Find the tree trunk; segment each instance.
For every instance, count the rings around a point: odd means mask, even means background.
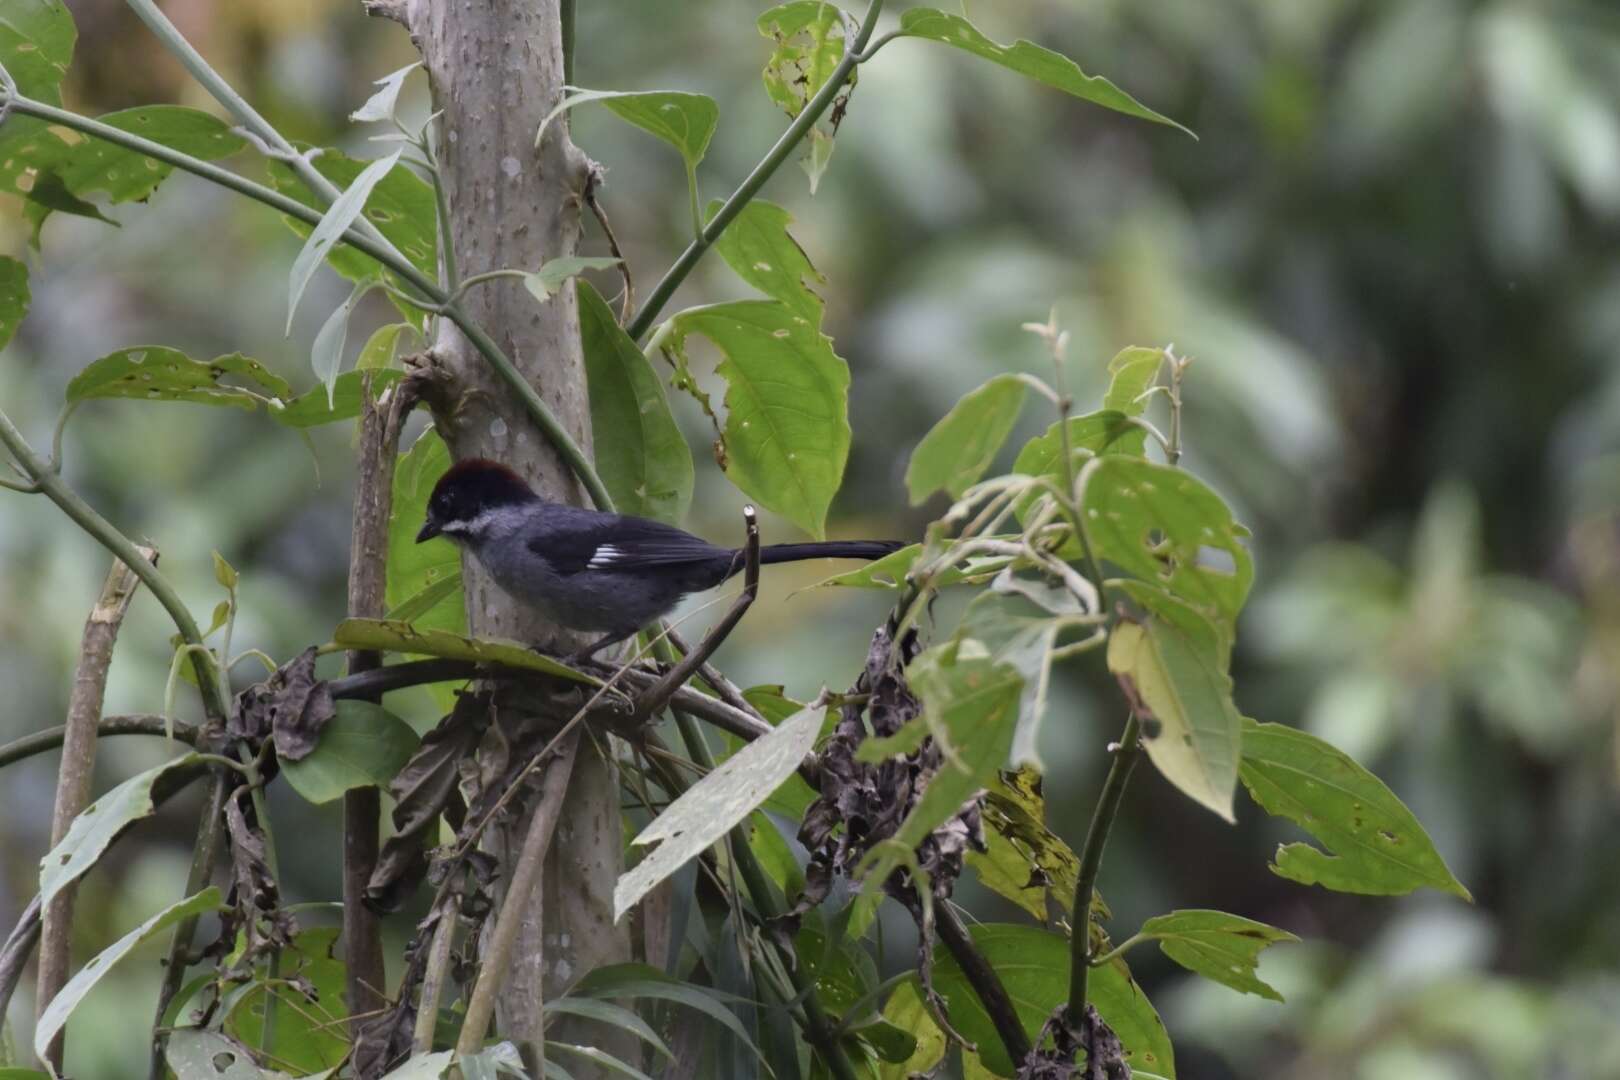
[[[580,211],[591,162],[571,142],[566,123],[552,122],[538,151],[533,142],[540,123],[563,96],[564,70],[559,0],[492,0],[474,5],[444,0],[385,0],[370,9],[405,22],[424,58],[440,119],[438,152],[460,276],[504,268],[537,269],[543,261],[574,253],[581,233]],[[598,739],[583,740],[540,887],[532,897],[496,1018],[502,1034],[520,1044],[539,1044],[541,1003],[593,968],[629,959],[628,935],[612,924],[612,890],[622,865],[616,769],[596,751]],[[512,466],[549,499],[581,503],[583,494],[570,471],[483,358],[448,320],[441,320],[435,355],[448,372],[448,394],[435,403],[435,421],[455,458],[488,457]],[[590,451],[589,415],[576,302],[571,288],[540,304],[513,278],[475,285],[462,300],[468,312],[508,355],[586,452]],[[471,560],[463,560],[469,631],[554,648],[577,640],[504,594]],[[634,1060],[621,1032],[556,1025],[551,1036],[594,1045]],[[502,856],[519,851],[528,823],[523,819],[494,837],[493,851]],[[598,1075],[572,1059],[566,1065],[574,1076]]]

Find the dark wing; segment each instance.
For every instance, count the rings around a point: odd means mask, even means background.
[[[570,575],[586,570],[630,569],[638,566],[677,565],[712,562],[717,559],[729,560],[732,551],[711,544],[678,528],[644,518],[589,513],[589,521],[582,517],[558,522],[529,540],[530,549],[551,564],[557,574]]]

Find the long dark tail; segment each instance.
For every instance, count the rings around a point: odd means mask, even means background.
[[[819,558],[841,558],[867,560],[875,560],[906,546],[900,541],[825,541],[768,545],[759,550],[761,564],[771,564]]]

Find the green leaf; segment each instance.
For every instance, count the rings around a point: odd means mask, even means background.
[[[674,1062],[674,1056],[666,1044],[650,1026],[637,1013],[621,1006],[587,997],[567,996],[545,1002],[544,1011],[548,1019],[556,1013],[580,1017],[631,1032],[666,1059]]]
[[[9,343],[28,312],[31,299],[26,265],[16,259],[0,256],[0,350]]]
[[[1104,410],[1115,410],[1130,415],[1140,415],[1145,409],[1147,402],[1141,397],[1156,381],[1166,358],[1164,349],[1133,346],[1122,350],[1112,358],[1108,365],[1111,381],[1104,399]]]
[[[282,761],[282,772],[290,784],[307,802],[318,804],[334,801],[351,788],[373,786],[384,789],[414,752],[419,741],[413,730],[402,720],[375,703],[345,700],[336,702],[336,713],[320,732],[314,751],[296,761]]]
[[[916,1074],[930,1075],[943,1060],[947,1047],[946,1036],[935,1021],[914,982],[908,981],[898,986],[883,1007],[883,1017],[895,1027],[910,1034],[916,1042],[909,1056],[899,1062],[886,1062],[878,1067],[878,1080],[907,1080]]]
[[[239,581],[239,574],[217,550],[212,552],[213,568],[216,580],[220,585],[228,590],[235,590]]]
[[[831,576],[815,584],[814,588],[833,586],[894,590],[902,586],[922,550],[921,544],[913,544],[849,571]],[[964,583],[983,583],[1002,570],[1010,560],[1001,556],[971,558],[940,575],[934,583],[941,587]]]
[[[0,15],[0,61],[16,83],[20,94],[53,105],[61,105],[59,87],[74,51],[76,29],[71,14],[60,0],[10,0]],[[33,118],[13,116],[7,119],[6,134],[11,134],[13,123]]]
[[[1001,772],[987,787],[983,813],[987,849],[983,854],[969,849],[966,859],[984,886],[1011,901],[1044,923],[1049,917],[1053,901],[1064,911],[1071,911],[1078,874],[1078,858],[1066,842],[1046,826],[1040,773],[1028,767],[1014,772]]]
[[[738,751],[675,800],[634,839],[635,846],[659,845],[619,878],[614,891],[615,922],[644,897],[646,893],[741,822],[799,767],[821,731],[821,709],[809,707]]]
[[[334,634],[334,643],[345,649],[378,650],[424,655],[482,663],[494,663],[537,671],[575,681],[594,685],[600,683],[596,678],[565,666],[516,642],[465,637],[438,630],[423,630],[412,625],[384,620],[348,619],[339,624]]]
[[[624,999],[642,998],[669,1001],[702,1013],[717,1022],[743,1043],[763,1062],[763,1056],[743,1024],[726,1005],[701,987],[676,979],[649,965],[637,963],[623,963],[596,968],[584,976],[570,991],[570,996],[585,996]]]
[[[90,804],[74,818],[65,837],[40,861],[40,891],[42,903],[48,905],[60,890],[79,878],[95,864],[113,841],[130,825],[153,814],[157,805],[201,774],[203,764],[197,754],[190,753],[149,769],[125,781]]]
[[[1298,942],[1297,936],[1268,925],[1224,912],[1209,910],[1180,910],[1145,921],[1140,936],[1157,940],[1166,956],[1187,969],[1234,989],[1280,1002],[1284,999],[1275,989],[1258,978],[1255,971],[1259,953],[1268,946],[1280,942]]]
[[[969,929],[974,943],[1001,978],[1019,1018],[1032,1041],[1054,1010],[1067,1001],[1071,966],[1070,945],[1066,937],[1033,927],[1001,924],[976,924]],[[1136,984],[1123,960],[1116,960],[1090,971],[1088,998],[1124,1044],[1127,1062],[1134,1068],[1171,1078],[1175,1076],[1172,1046],[1160,1018]],[[1013,1065],[977,995],[948,951],[941,946],[936,948],[934,981],[938,991],[946,997],[951,1024],[978,1047],[983,1063],[999,1076],[1014,1076]]]
[[[593,430],[601,434],[595,445],[596,468],[620,512],[678,524],[690,503],[695,476],[690,449],[673,417],[661,382],[644,353],[619,325],[607,303],[588,282],[580,281],[577,286],[579,315]]]
[[[606,257],[568,256],[544,262],[538,271],[526,274],[523,279],[525,286],[538,301],[544,302],[557,292],[566,281],[586,270],[597,269],[610,269],[619,265],[621,260]]]
[[[1219,663],[1218,632],[1205,621],[1202,634],[1195,634],[1152,616],[1144,624],[1127,620],[1117,623],[1108,641],[1108,668],[1121,682],[1139,717],[1142,745],[1161,774],[1184,793],[1230,822],[1235,821],[1232,808],[1242,744],[1241,719],[1233,703],[1231,679]]]
[[[460,597],[463,583],[460,570],[455,570],[407,598],[397,607],[387,612],[384,618],[388,621],[412,623],[419,617],[436,608],[442,601],[451,596]]]
[[[335,409],[335,385],[342,362],[349,320],[354,309],[371,287],[370,283],[362,282],[356,284],[345,301],[335,308],[325,321],[315,337],[311,351],[311,367],[314,374],[326,391],[329,408]]]
[[[399,337],[402,332],[416,329],[409,323],[391,323],[383,326],[374,331],[362,348],[357,359],[356,366],[357,370],[392,370]]]
[[[385,1075],[381,1080],[439,1080],[455,1059],[456,1054],[453,1049],[434,1053],[414,1055]]]
[[[944,489],[954,498],[959,498],[989,467],[1016,423],[1025,398],[1026,386],[1016,374],[1003,374],[992,378],[962,397],[927,433],[913,452],[905,475],[912,505],[919,505],[937,490]]]
[[[461,557],[454,544],[442,536],[420,544],[416,543],[433,487],[450,465],[449,450],[434,428],[429,427],[397,462],[393,482],[393,494],[388,533],[386,603],[391,613],[452,578],[460,581]],[[459,587],[449,592],[437,591],[438,602],[404,619],[422,630],[464,635],[467,629],[463,592]]]
[[[725,470],[734,483],[763,506],[787,517],[818,539],[824,536],[827,510],[841,483],[851,437],[847,418],[848,368],[816,326],[776,301],[743,301],[686,310],[674,317],[673,346],[683,349],[685,336],[695,332],[711,340],[725,356],[717,370],[726,383]]]
[[[365,369],[362,364],[359,369],[337,376],[329,393],[326,387],[318,387],[291,400],[283,409],[271,409],[270,416],[283,425],[297,429],[304,429],[355,418],[361,414],[365,379],[370,376],[373,395],[379,395],[390,385],[404,376],[398,369],[382,368]]]
[[[291,396],[290,386],[258,361],[235,353],[206,362],[196,360],[179,351],[162,345],[124,348],[94,361],[69,382],[65,398],[68,404],[99,398],[122,398],[177,401],[255,409],[267,398],[284,399]],[[220,381],[229,374],[258,384],[251,389],[229,385]]]
[[[290,334],[297,306],[315,270],[365,208],[371,192],[395,166],[402,152],[398,151],[368,164],[331,205],[311,232],[289,272],[289,296],[286,332]]]
[[[748,203],[721,234],[714,247],[731,269],[747,283],[767,296],[780,302],[815,326],[821,326],[824,308],[823,301],[812,289],[811,283],[825,283],[825,278],[815,268],[806,253],[788,231],[793,219],[786,209],[775,204],[756,199]],[[711,221],[723,203],[715,199],[707,208],[706,219]]]
[[[1060,634],[1077,624],[1072,620],[1081,615],[1079,600],[1065,590],[1051,588],[1052,597],[1062,597],[1070,605],[1056,615],[1005,583],[1022,581],[1005,571],[995,579],[991,590],[973,598],[955,632],[958,639],[972,639],[988,650],[992,660],[1012,665],[1023,679],[1017,724],[1010,752],[1013,766],[1033,765],[1039,768],[1038,738],[1050,681],[1051,655]],[[1045,598],[1038,583],[1030,582],[1020,586]],[[1061,604],[1057,599],[1047,598],[1050,603]]]
[[[422,65],[419,60],[373,82],[379,89],[361,107],[350,114],[350,121],[362,123],[390,120],[394,117],[398,97],[405,79],[410,73]]]
[[[798,162],[808,178],[810,195],[814,196],[818,189],[820,180],[828,168],[835,146],[834,136],[821,128],[816,126],[808,132],[805,153]]]
[[[1024,682],[1016,668],[981,654],[968,655],[974,643],[949,642],[932,648],[919,655],[906,670],[912,689],[923,702],[924,711],[888,740],[870,740],[862,749],[862,759],[882,748],[886,753],[906,750],[930,734],[945,756],[939,771],[929,779],[922,795],[894,836],[894,846],[913,850],[936,828],[960,810],[964,802],[989,782],[1006,760],[1011,746]],[[861,872],[869,883],[882,882],[901,863],[888,844],[876,849]]]
[[[37,1056],[43,1060],[52,1041],[84,998],[117,962],[139,945],[176,923],[191,917],[222,909],[225,905],[218,887],[211,887],[163,910],[147,920],[84,965],[55,996],[40,1016],[35,1032],[34,1048]]]
[[[718,121],[718,108],[714,100],[706,95],[674,91],[650,91],[636,92],[580,90],[567,95],[543,120],[536,137],[537,144],[550,122],[561,113],[578,105],[593,102],[600,103],[624,120],[673,146],[681,155],[689,170],[694,169],[705,155]]]
[[[776,46],[763,71],[763,81],[768,97],[792,118],[796,118],[807,103],[825,84],[842,58],[844,50],[843,27],[840,9],[834,4],[816,0],[796,0],[769,9],[758,17],[757,25],[761,35],[774,41]]]
[[[338,1066],[347,1058],[349,1047],[346,1001],[346,966],[334,953],[340,930],[331,926],[302,931],[294,937],[290,948],[280,950],[276,983],[269,983],[270,973],[268,961],[257,964],[252,984],[231,1003],[223,1024],[226,1032],[248,1046],[263,1046],[273,1061],[292,1067],[299,1076]],[[273,1043],[264,1045],[265,1007],[274,1009]],[[339,718],[345,703],[339,702]]]
[[[634,1080],[653,1080],[648,1075],[632,1065],[597,1047],[572,1044],[548,1039],[544,1044],[548,1055],[555,1051],[582,1058],[599,1066],[604,1071],[618,1074]]]
[[[1267,812],[1291,820],[1317,839],[1328,852],[1297,842],[1280,846],[1271,867],[1277,875],[1305,884],[1318,884],[1337,891],[1376,895],[1402,895],[1425,886],[1472,901],[1471,893],[1454,877],[1418,820],[1382,781],[1338,749],[1300,730],[1245,719],[1241,778],[1250,795]]]
[[[265,1075],[256,1065],[251,1051],[241,1042],[217,1031],[193,1028],[179,1028],[169,1033],[165,1041],[164,1058],[177,1080],[264,1080]]]
[[[925,8],[913,8],[902,14],[900,35],[937,41],[984,58],[1045,85],[1081,99],[1124,114],[1174,127],[1191,135],[1191,131],[1180,124],[1142,105],[1106,78],[1087,75],[1068,57],[1025,40],[1006,46],[991,41],[966,19],[958,15]]]
[[[1126,412],[1105,410],[1068,419],[1068,432],[1072,457],[1076,476],[1090,459],[1105,454],[1141,456],[1145,448],[1146,432],[1128,422]],[[1049,477],[1060,489],[1065,481],[1063,462],[1063,432],[1055,422],[1043,434],[1032,439],[1021,449],[1015,460],[1012,471],[1017,474]]]
[[[1253,582],[1253,561],[1244,542],[1249,530],[1236,523],[1221,497],[1201,481],[1178,468],[1109,455],[1091,461],[1080,475],[1082,523],[1096,556],[1195,605],[1228,634]]]

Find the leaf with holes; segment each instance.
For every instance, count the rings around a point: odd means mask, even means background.
[[[286,331],[290,334],[294,315],[304,292],[316,269],[349,228],[360,216],[372,191],[395,166],[402,153],[397,150],[391,154],[368,164],[331,205],[311,232],[289,271],[289,295]]]
[[[536,135],[537,145],[550,122],[563,112],[585,103],[600,103],[622,119],[673,146],[681,155],[689,170],[694,169],[705,155],[718,121],[718,108],[714,100],[706,95],[674,91],[649,91],[637,92],[580,90],[567,95],[543,120]]]
[[[369,374],[373,396],[380,395],[388,386],[402,378],[404,373],[397,369],[378,368],[351,371],[338,376],[329,391],[323,385],[294,398],[283,408],[270,410],[271,418],[288,427],[304,429],[355,418],[361,414],[365,380]]]
[[[60,890],[78,879],[96,863],[115,839],[130,825],[153,814],[157,805],[201,774],[204,766],[197,754],[190,753],[149,769],[125,781],[90,804],[74,818],[65,837],[40,861],[40,890],[42,903],[48,905]]]
[[[175,401],[253,409],[271,399],[284,400],[292,396],[289,384],[256,360],[235,353],[206,362],[195,360],[178,350],[163,346],[145,346],[120,349],[93,362],[68,383],[65,403],[72,405],[90,399],[117,398]],[[228,375],[256,384],[251,388],[221,382]]]
[[[61,0],[25,0],[20,3],[10,3],[0,18],[0,62],[14,80],[21,95],[53,105],[61,105],[59,87],[73,54],[77,33],[71,14]],[[31,117],[13,116],[8,118],[5,130],[8,136],[12,133],[12,125]]]
[[[1280,846],[1270,868],[1281,876],[1307,885],[1318,884],[1337,891],[1376,895],[1403,895],[1425,886],[1472,901],[1471,894],[1454,876],[1413,814],[1379,779],[1341,751],[1307,733],[1276,724],[1263,724],[1245,719],[1241,777],[1252,798],[1269,813],[1289,819],[1316,838],[1328,851],[1297,842]]]
[[[823,710],[809,706],[770,732],[745,746],[687,790],[652,821],[633,841],[634,846],[659,845],[619,878],[614,891],[615,921],[641,900],[646,893],[741,822],[799,767],[821,730]]]
[[[1000,374],[964,395],[927,433],[912,453],[905,477],[912,505],[919,505],[937,490],[943,489],[956,499],[980,478],[993,461],[1018,420],[1026,393],[1025,383],[1015,374]]]
[[[335,702],[336,713],[322,728],[313,751],[298,760],[283,762],[283,774],[291,785],[306,801],[316,804],[331,802],[350,789],[371,786],[385,788],[417,748],[418,739],[413,730],[398,717],[372,702],[342,700]]]
[[[850,430],[847,417],[849,373],[846,363],[833,352],[831,341],[806,319],[777,301],[742,301],[685,310],[674,317],[674,346],[683,348],[686,337],[695,332],[711,340],[724,355],[717,371],[727,384],[725,436],[727,477],[766,508],[786,516],[819,540],[824,536],[826,512],[840,485],[849,450]]]
[[[9,343],[28,312],[31,299],[26,265],[16,259],[0,256],[0,350]]]
[[[217,1031],[182,1027],[171,1031],[165,1040],[164,1059],[177,1080],[265,1080],[265,1074],[256,1065],[251,1051],[244,1044]]]
[[[1008,47],[992,41],[962,16],[926,8],[912,8],[902,15],[899,35],[936,41],[981,57],[1064,93],[1124,114],[1177,128],[1191,135],[1191,131],[1180,124],[1142,105],[1105,77],[1087,75],[1072,59],[1023,39]]]
[[[437,481],[450,466],[449,450],[435,429],[429,427],[396,463],[389,523],[386,584],[386,605],[391,612],[432,590],[436,601],[402,618],[423,631],[437,630],[464,636],[467,628],[462,590],[449,590],[442,584],[453,576],[460,581],[461,556],[452,542],[440,536],[418,545],[415,538],[426,516],[428,500]]]
[[[761,35],[775,42],[775,47],[763,70],[763,81],[768,97],[791,117],[796,118],[810,99],[826,84],[844,54],[843,22],[837,5],[819,0],[796,0],[769,9],[758,17],[757,25]]]
[[[1234,521],[1230,510],[1216,492],[1184,470],[1145,461],[1112,456],[1095,459],[1086,466],[1080,477],[1082,523],[1096,556],[1137,577],[1159,585],[1230,629],[1249,592],[1254,576],[1253,561],[1244,542],[1250,532]]]
[[[1241,719],[1233,703],[1231,678],[1218,664],[1218,634],[1206,621],[1203,633],[1189,633],[1185,628],[1151,617],[1146,622],[1122,621],[1115,626],[1108,643],[1107,661],[1110,671],[1119,679],[1139,718],[1142,744],[1159,771],[1182,792],[1230,822],[1242,740]]]
[[[389,651],[521,668],[593,685],[599,684],[600,680],[566,666],[516,642],[460,636],[437,630],[424,630],[406,623],[356,618],[342,621],[334,632],[334,644],[346,649]]]
[[[184,919],[219,910],[225,906],[219,888],[211,887],[157,913],[88,962],[57,994],[41,1014],[35,1031],[34,1046],[36,1055],[42,1060],[46,1058],[49,1046],[74,1010],[115,964],[139,945]]]
[[[714,246],[731,269],[747,283],[817,326],[822,323],[824,304],[811,285],[826,282],[803,249],[787,230],[794,220],[786,208],[758,199],[748,203],[721,234]],[[723,203],[716,199],[707,207],[707,219],[712,219]]]
[[[671,412],[661,381],[642,351],[616,321],[606,302],[588,282],[577,284],[580,328],[589,392],[592,429],[605,434],[595,442],[595,465],[618,511],[678,525],[691,499],[695,476],[691,452]]]
[[[1210,910],[1181,910],[1147,920],[1139,932],[1141,937],[1156,940],[1167,957],[1189,970],[1236,990],[1279,1001],[1284,999],[1275,989],[1257,977],[1255,971],[1259,953],[1273,943],[1298,941],[1297,936],[1265,924],[1223,912]]]
[[[970,928],[971,939],[1002,980],[1019,1019],[1032,1042],[1055,1009],[1067,1001],[1071,964],[1069,941],[1065,936],[1022,925],[978,924]],[[1162,1021],[1133,978],[1123,960],[1117,959],[1090,971],[1088,999],[1120,1039],[1126,1050],[1126,1060],[1133,1068],[1171,1078],[1175,1077],[1173,1051]],[[984,1065],[1000,1076],[1014,1076],[1013,1065],[974,989],[946,948],[938,945],[935,954],[935,987],[946,997],[951,1025],[978,1046]]]
[[[1037,919],[1047,921],[1053,902],[1064,911],[1071,910],[1078,872],[1078,858],[1066,842],[1046,826],[1040,773],[1025,767],[1015,772],[1003,771],[988,784],[983,812],[987,850],[983,853],[969,850],[965,858],[984,886],[1016,904]]]

